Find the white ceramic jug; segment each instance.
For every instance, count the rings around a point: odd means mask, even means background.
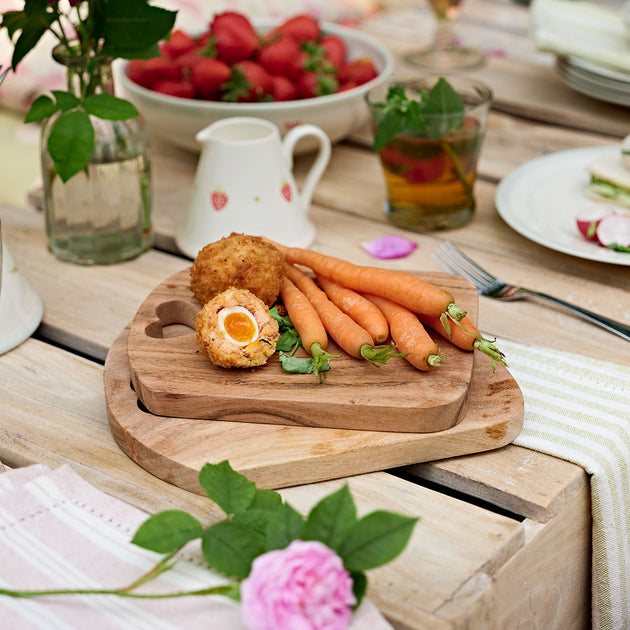
[[[287,246],[308,247],[315,239],[315,227],[307,216],[313,192],[330,159],[331,145],[329,138],[319,127],[303,123],[290,130],[281,141],[278,128],[272,123],[263,119],[246,117],[233,117],[217,121],[195,135],[202,147],[190,204],[176,237],[177,245],[183,253],[193,259],[206,244],[236,232],[266,237]],[[292,174],[294,148],[297,142],[307,136],[312,136],[318,141],[319,150],[299,192]]]

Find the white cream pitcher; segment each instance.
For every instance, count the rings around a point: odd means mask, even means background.
[[[314,189],[328,164],[331,152],[331,143],[325,132],[312,124],[302,124],[291,129],[282,140],[277,126],[263,119],[246,117],[233,117],[217,121],[199,132],[196,137],[202,148],[195,178],[191,201],[176,238],[178,247],[187,257],[194,258],[205,245],[236,232],[266,237],[287,246],[307,247],[315,240],[315,227],[307,216]],[[318,153],[299,192],[292,174],[294,148],[297,142],[307,136],[313,136],[319,145]]]

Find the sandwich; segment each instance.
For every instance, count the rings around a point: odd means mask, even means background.
[[[630,145],[630,135],[624,142],[620,153],[607,153],[590,163],[586,168],[590,175],[590,180],[587,191],[590,197],[618,205],[630,212]]]

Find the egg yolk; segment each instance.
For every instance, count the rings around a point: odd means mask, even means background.
[[[240,312],[234,312],[229,314],[225,317],[224,324],[225,331],[236,341],[242,343],[251,341],[255,337],[257,330],[250,316]]]

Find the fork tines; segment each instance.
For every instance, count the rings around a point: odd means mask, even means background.
[[[433,253],[433,258],[445,269],[451,273],[463,276],[472,282],[479,288],[485,288],[496,283],[496,279],[477,264],[458,248],[450,241],[446,241]]]

